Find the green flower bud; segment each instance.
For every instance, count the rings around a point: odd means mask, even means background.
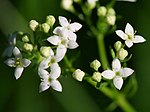
[[[100,82],[102,77],[101,78],[101,73],[99,72],[94,72],[92,76],[92,79],[97,82]]]
[[[51,47],[47,47],[45,46],[40,48],[40,52],[42,56],[46,57],[50,56],[50,53]]]
[[[108,24],[113,26],[115,24],[116,20],[116,16],[114,15],[107,15],[106,19]]]
[[[32,52],[33,49],[33,45],[28,43],[24,43],[23,48],[27,51]]]
[[[51,15],[50,15],[46,17],[46,23],[50,25],[51,26],[53,26],[55,22],[55,17]]]
[[[33,30],[31,31],[35,31],[37,28],[39,24],[37,21],[33,20],[32,19],[29,23],[29,27]]]
[[[119,51],[121,49],[122,45],[121,41],[117,41],[116,43],[115,41],[114,47],[116,51]]]
[[[29,42],[30,41],[28,36],[26,35],[25,34],[22,38],[22,41],[25,42]]]
[[[101,65],[101,64],[97,59],[95,60],[94,61],[90,63],[91,68],[92,68],[97,71],[98,71],[98,69]]]
[[[99,16],[105,16],[107,12],[107,11],[106,7],[102,6],[98,8],[97,16],[98,15]]]
[[[85,73],[79,69],[76,69],[72,75],[73,77],[74,78],[78,81],[82,81],[84,76],[85,76]]]
[[[44,23],[41,25],[43,32],[48,33],[50,29],[50,26],[46,23]]]
[[[122,48],[118,51],[117,55],[118,53],[118,57],[120,60],[124,60],[127,56],[128,54],[127,50],[126,50]]]
[[[110,15],[116,15],[116,13],[114,9],[113,8],[109,8],[107,13],[108,17]]]

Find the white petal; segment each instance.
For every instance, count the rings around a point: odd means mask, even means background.
[[[23,67],[26,67],[30,65],[31,63],[31,61],[27,59],[23,58],[25,59],[22,59]]]
[[[19,49],[16,47],[14,47],[13,51],[13,55],[17,58],[22,58],[22,56]]]
[[[17,66],[14,73],[16,79],[20,78],[21,75],[24,69],[23,67]]]
[[[58,45],[60,42],[61,41],[59,36],[54,35],[52,36],[48,38],[47,37],[47,41],[54,45]]]
[[[62,29],[60,33],[62,37],[68,39],[69,34],[69,30],[65,28],[63,29]]]
[[[68,39],[71,40],[76,41],[77,39],[77,35],[71,31],[69,29],[68,34]]]
[[[113,60],[112,63],[112,70],[116,72],[120,70],[121,68],[121,63],[120,62],[117,58]]]
[[[51,79],[56,79],[60,76],[61,72],[61,70],[58,64],[59,63],[55,63],[50,66],[50,71],[51,71],[49,75]]]
[[[59,45],[56,50],[56,54],[55,58],[56,62],[57,62],[61,61],[64,57],[67,51],[67,48],[65,46],[61,45]]]
[[[127,24],[125,28],[125,33],[128,35],[134,35],[134,30],[132,26],[128,23]]]
[[[39,69],[46,69],[50,66],[48,64],[50,59],[48,57],[48,59],[41,61],[40,66],[39,64]]]
[[[116,76],[113,80],[114,86],[118,89],[120,90],[122,88],[123,82],[123,81],[122,77]]]
[[[62,92],[62,87],[59,81],[57,80],[52,80],[51,83],[51,87],[55,90],[61,92]]]
[[[60,34],[62,29],[62,27],[56,27],[53,31],[54,34]]]
[[[68,43],[68,47],[66,48],[73,49],[74,49],[78,47],[79,46],[77,42],[72,40],[71,39]]]
[[[133,39],[133,43],[141,43],[146,41],[143,37],[139,35],[135,35],[135,38]]]
[[[79,31],[77,30],[81,29],[82,25],[76,22],[72,23],[70,25],[70,30],[74,32]]]
[[[125,43],[128,48],[132,47],[133,46],[133,42],[130,40],[126,40]]]
[[[48,81],[49,77],[49,75],[48,71],[47,71],[43,69],[38,69],[38,74],[40,77],[41,79],[42,77],[42,81]]]
[[[106,70],[102,72],[102,76],[107,79],[113,79],[115,75],[115,73],[111,70]]]
[[[11,67],[16,67],[16,63],[15,58],[10,58],[8,59],[4,62],[4,63]]]
[[[69,23],[67,19],[65,17],[59,16],[59,22],[62,27],[65,27],[69,25]]]
[[[120,76],[123,77],[127,77],[131,75],[134,71],[133,69],[129,68],[124,68],[120,70]]]
[[[47,90],[50,86],[50,84],[49,83],[45,81],[46,82],[41,82],[39,88],[39,92],[41,92]]]
[[[117,35],[123,39],[124,40],[125,40],[127,36],[122,30],[119,30],[115,31]]]

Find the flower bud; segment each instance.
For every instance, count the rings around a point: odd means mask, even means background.
[[[22,38],[22,41],[25,42],[29,42],[29,37],[26,35],[25,34]]]
[[[39,24],[37,21],[33,20],[32,19],[29,23],[29,25],[33,32],[34,31],[35,31]]]
[[[113,26],[115,24],[116,20],[116,16],[114,15],[108,15],[106,18],[108,24]]]
[[[98,12],[97,15],[100,16],[105,16],[107,12],[107,11],[106,7],[102,6],[98,8]]]
[[[121,41],[117,41],[116,43],[115,41],[114,47],[116,51],[119,51],[121,49],[122,45]]]
[[[42,56],[46,57],[50,56],[51,47],[47,47],[45,46],[40,48],[40,52]]]
[[[28,43],[24,43],[23,48],[27,51],[32,52],[33,49],[33,45]]]
[[[61,4],[62,8],[63,8],[68,11],[72,11],[73,9],[73,0],[62,0]]]
[[[107,13],[108,17],[110,15],[116,15],[116,13],[114,9],[113,8],[109,8]]]
[[[74,78],[78,81],[82,81],[85,74],[84,72],[79,69],[76,69],[72,75],[73,77]]]
[[[87,0],[88,4],[88,8],[91,9],[95,8],[96,4],[96,2],[99,0]]]
[[[50,26],[46,23],[44,23],[41,25],[43,32],[48,33],[50,29]]]
[[[94,72],[92,76],[92,79],[97,82],[100,82],[102,77],[101,78],[101,73],[99,72]]]
[[[124,60],[127,56],[128,54],[127,50],[126,50],[122,48],[118,51],[118,57],[120,60]]]
[[[101,65],[101,64],[97,59],[95,60],[94,61],[90,63],[90,67],[97,71],[98,71],[98,69]]]
[[[55,22],[55,17],[51,15],[50,15],[46,17],[46,23],[50,25],[51,26],[53,26]]]

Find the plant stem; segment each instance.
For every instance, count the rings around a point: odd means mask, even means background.
[[[104,35],[102,34],[98,34],[96,39],[97,39],[98,48],[99,58],[102,64],[102,66],[104,70],[109,68],[109,63],[107,58],[105,46],[104,41]]]
[[[111,89],[106,86],[102,86],[98,88],[95,86],[98,84],[89,77],[85,77],[84,79],[93,86],[97,89],[103,93],[108,97],[112,99],[120,108],[123,108],[121,109],[125,111],[123,112],[136,112],[134,108],[129,104],[125,97],[126,96],[121,93],[117,91],[115,91]]]

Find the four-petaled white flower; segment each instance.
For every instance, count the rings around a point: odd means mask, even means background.
[[[11,67],[16,67],[15,70],[14,74],[16,79],[20,78],[21,75],[24,69],[24,67],[26,67],[30,65],[31,61],[25,58],[22,58],[22,54],[21,54],[19,49],[16,47],[14,47],[13,52],[13,56],[14,54],[15,58],[10,58],[5,61],[6,64]]]
[[[120,90],[123,84],[123,78],[126,77],[130,76],[130,75],[135,71],[130,68],[124,67],[126,68],[121,68],[121,64],[119,60],[118,59],[114,59],[112,63],[112,70],[106,70],[102,72],[102,76],[107,79],[113,79],[113,83],[116,88]]]
[[[126,46],[130,48],[133,44],[134,43],[141,43],[146,41],[143,37],[139,35],[135,35],[135,33],[133,28],[128,22],[125,28],[125,34],[122,30],[118,30],[117,29],[116,34],[124,40],[125,40],[125,44],[128,45]]]
[[[40,84],[39,88],[39,92],[41,92],[47,90],[50,86],[55,90],[61,92],[62,91],[62,87],[60,83],[57,79],[60,75],[61,74],[61,70],[58,64],[59,63],[55,63],[51,65],[50,68],[50,73],[44,69],[40,68],[38,69],[38,73],[40,77],[42,82]]]

